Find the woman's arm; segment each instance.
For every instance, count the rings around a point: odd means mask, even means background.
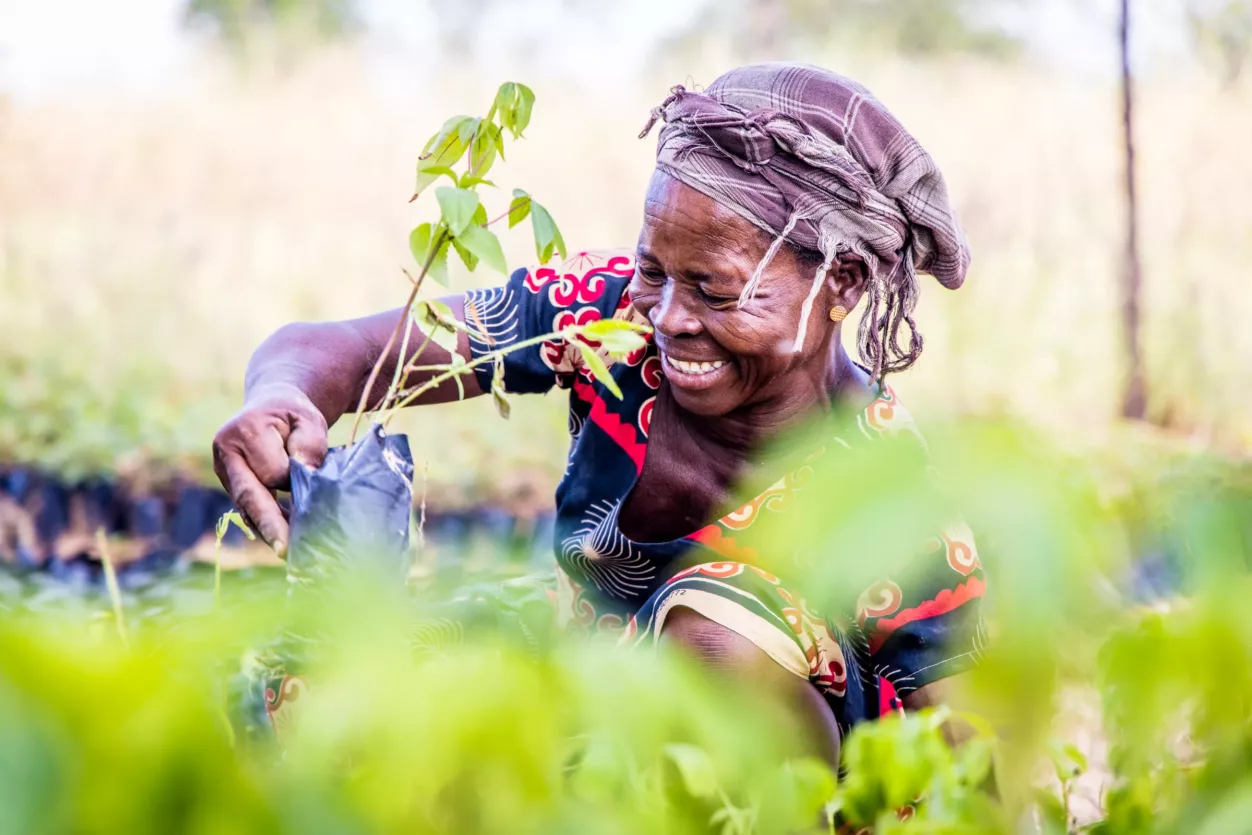
[[[236,505],[262,537],[282,555],[288,540],[288,526],[272,491],[289,487],[290,458],[319,467],[327,451],[327,429],[344,415],[354,413],[371,372],[404,314],[402,308],[354,320],[320,323],[293,323],[277,330],[256,349],[247,367],[244,408],[220,429],[213,442],[214,470]],[[371,409],[380,404],[400,361],[401,338],[395,339],[366,401]],[[420,397],[418,404],[446,402],[461,396],[455,381],[449,380]],[[448,364],[451,354],[431,341],[421,352],[421,366]],[[465,398],[483,393],[474,374],[461,375]],[[464,321],[464,295],[442,298],[459,321]],[[414,327],[406,355],[411,360],[425,337]],[[409,387],[428,381],[437,372],[413,371],[408,378]],[[464,331],[458,332],[458,354],[469,357],[468,339]]]

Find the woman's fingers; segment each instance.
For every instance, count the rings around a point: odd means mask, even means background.
[[[289,484],[289,462],[285,443],[289,432],[286,419],[265,410],[249,410],[238,415],[219,431],[213,445],[215,471],[237,508],[245,515],[261,537],[282,555],[288,539],[288,525],[272,492]]]
[[[238,452],[229,452],[222,456],[220,477],[236,507],[245,515],[264,541],[271,545],[280,556],[284,556],[288,539],[288,527],[287,522],[274,496],[261,482],[243,457]]]
[[[320,467],[324,460],[328,447],[328,434],[325,420],[319,413],[315,416],[292,415],[292,427],[286,443],[287,454],[292,459],[314,469]]]
[[[252,403],[219,430],[213,445],[215,471],[238,509],[246,516],[262,538],[283,556],[289,539],[289,531],[286,516],[275,499],[273,490],[289,488],[291,461],[296,460],[308,466],[321,466],[327,450],[327,424],[321,413],[299,391],[279,391]]]

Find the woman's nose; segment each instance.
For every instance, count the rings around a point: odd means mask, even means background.
[[[702,329],[701,323],[692,313],[684,299],[680,288],[676,287],[675,282],[669,280],[662,289],[658,303],[651,309],[649,317],[654,328],[662,335],[673,338],[683,335],[697,335]]]

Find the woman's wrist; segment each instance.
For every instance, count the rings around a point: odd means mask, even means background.
[[[325,416],[323,410],[319,408],[310,395],[299,386],[289,381],[278,380],[276,381],[260,381],[245,387],[244,408],[248,409],[281,403],[287,408],[293,411],[312,411]]]

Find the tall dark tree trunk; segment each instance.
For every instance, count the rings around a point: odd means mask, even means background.
[[[1124,333],[1127,375],[1122,403],[1122,416],[1128,419],[1141,420],[1146,418],[1147,400],[1140,335],[1142,279],[1138,243],[1137,200],[1133,110],[1134,94],[1130,44],[1130,0],[1120,0],[1119,35],[1121,66],[1121,88],[1126,201],[1125,206],[1125,248],[1121,287],[1122,322]]]

